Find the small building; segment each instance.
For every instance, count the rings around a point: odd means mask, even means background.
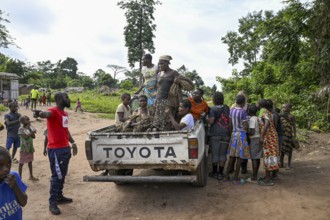
[[[19,84],[19,94],[22,95],[26,95],[30,94],[31,90],[36,86],[33,84]]]
[[[19,94],[19,76],[16,74],[12,73],[0,72],[0,90],[3,99],[12,100],[16,99],[17,101]]]

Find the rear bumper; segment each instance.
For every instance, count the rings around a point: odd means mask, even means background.
[[[118,182],[133,183],[131,182],[144,183],[154,182],[163,183],[193,183],[197,181],[197,177],[195,176],[84,176],[82,181],[89,182]]]

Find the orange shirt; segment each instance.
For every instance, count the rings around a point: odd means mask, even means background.
[[[195,120],[196,120],[200,119],[200,116],[202,112],[205,112],[207,114],[209,109],[208,106],[207,102],[204,100],[203,99],[201,103],[196,103],[193,98],[194,97],[190,97],[187,99],[191,102],[192,106],[190,112],[193,116]]]

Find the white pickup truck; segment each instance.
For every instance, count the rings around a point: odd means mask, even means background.
[[[99,129],[88,133],[88,138],[85,143],[86,156],[91,168],[94,172],[105,170],[109,170],[109,175],[103,176],[102,175],[88,176],[83,177],[83,181],[106,182],[114,182],[118,184],[133,182],[183,182],[190,183],[196,186],[205,186],[207,183],[207,151],[205,143],[205,133],[203,121],[198,121],[192,130],[188,131],[172,131],[150,132],[127,132],[123,133],[113,132],[114,125]],[[171,175],[133,175],[133,169],[153,169],[157,171],[162,170],[170,170]]]

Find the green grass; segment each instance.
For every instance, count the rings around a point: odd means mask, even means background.
[[[5,105],[0,104],[0,112],[4,112],[8,111],[8,107],[4,106]]]
[[[97,117],[100,118],[106,119],[110,119],[114,120],[115,118],[115,114],[98,114]]]
[[[107,96],[91,90],[90,90],[79,93],[68,93],[69,97],[71,101],[71,109],[74,110],[76,106],[76,102],[79,97],[81,104],[81,105],[84,110],[84,111],[88,112],[95,113],[114,114],[117,108],[117,107],[121,102],[120,95],[121,95],[120,91],[116,93],[111,93],[111,94]],[[26,95],[23,95],[19,97],[19,101],[20,100],[27,97]],[[52,93],[52,103],[54,103],[54,94],[56,93]],[[107,118],[111,118],[114,116],[100,116],[103,117]],[[0,110],[1,112],[1,107]]]
[[[91,91],[85,91],[87,92],[79,93],[69,93],[69,97],[71,101],[71,108],[73,109],[75,108],[77,99],[79,98],[83,109],[88,112],[97,113],[110,113],[114,114],[116,110],[118,105],[121,103],[120,96],[105,96],[101,94]]]

